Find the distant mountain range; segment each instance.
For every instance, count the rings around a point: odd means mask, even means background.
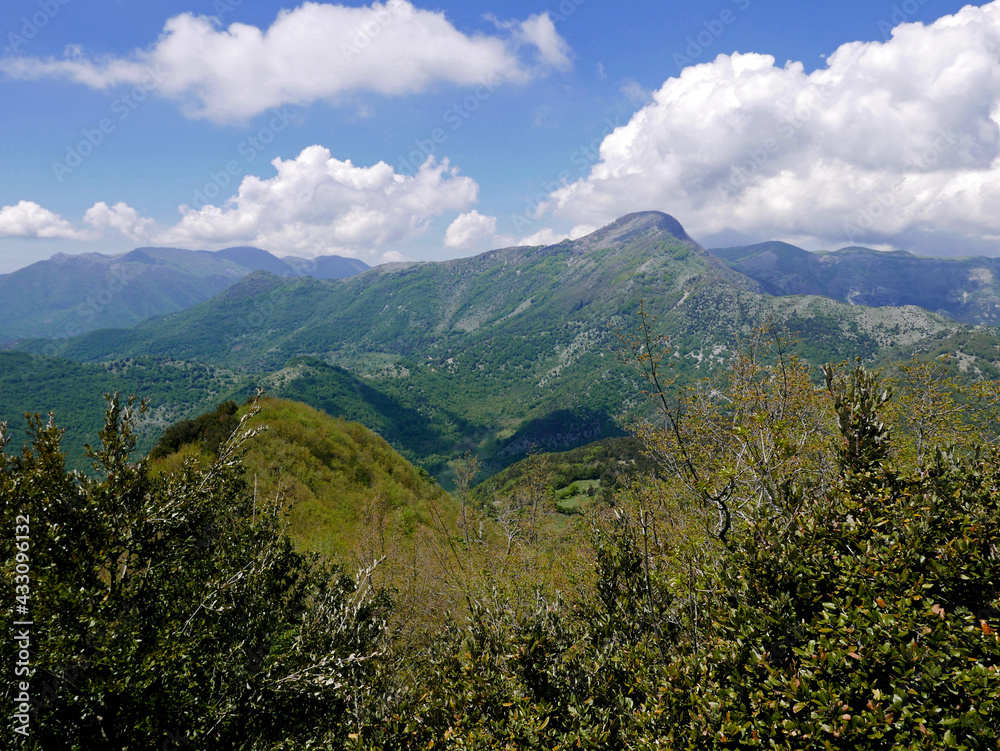
[[[72,337],[93,329],[131,327],[151,317],[188,308],[221,292],[243,277],[255,271],[264,271],[281,276],[309,276],[320,279],[339,279],[370,268],[360,260],[331,256],[308,259],[289,257],[279,258],[266,251],[251,247],[234,247],[219,251],[195,251],[172,248],[141,248],[115,256],[92,253],[77,255],[61,254],[0,277],[0,344],[23,337]]]
[[[117,361],[198,362],[226,374],[235,389],[261,383],[274,395],[297,399],[376,429],[406,456],[441,475],[449,458],[473,448],[496,469],[533,451],[571,448],[621,431],[615,419],[642,403],[634,373],[616,362],[614,329],[634,329],[641,300],[657,319],[657,329],[672,336],[674,371],[683,382],[711,372],[745,336],[770,319],[799,334],[799,353],[815,364],[855,357],[887,362],[915,351],[960,352],[964,366],[993,378],[1000,349],[992,331],[979,330],[915,305],[869,307],[859,303],[857,285],[837,297],[843,278],[859,279],[865,266],[844,264],[812,267],[811,253],[789,246],[708,251],[693,241],[675,219],[658,211],[628,215],[586,237],[549,246],[505,248],[450,262],[387,264],[343,279],[289,278],[264,269],[245,275],[224,291],[188,309],[152,318],[135,327],[93,331],[60,343],[58,355],[74,360],[86,371]],[[51,341],[36,338],[10,345],[37,355],[51,349]],[[874,265],[886,278],[868,289],[907,289],[891,282],[895,267]],[[828,257],[866,259],[877,251],[837,251]],[[811,294],[798,293],[799,278],[814,287]],[[940,268],[966,268],[951,259]],[[969,269],[987,268],[977,260]]]
[[[767,242],[751,246],[711,249],[711,253],[727,263],[731,268],[759,282],[764,291],[772,295],[820,295],[851,304],[876,307],[915,305],[966,323],[996,325],[1000,320],[1000,259],[983,257],[961,258],[940,258],[917,256],[904,251],[886,252],[853,246],[832,252],[815,253],[781,242]]]

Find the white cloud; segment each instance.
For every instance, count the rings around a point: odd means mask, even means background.
[[[551,193],[544,210],[562,220],[600,224],[637,209],[661,209],[678,216],[693,234],[705,242],[729,229],[748,237],[798,236],[814,238],[817,243],[902,241],[912,247],[932,232],[977,242],[1000,235],[1000,70],[1000,2],[968,7],[927,26],[917,23],[898,25],[889,41],[845,44],[827,59],[827,66],[807,75],[799,62],[777,67],[772,57],[758,54],[721,55],[713,61],[685,69],[678,78],[669,78],[629,123],[603,138],[599,160],[586,176]]]
[[[556,244],[568,238],[568,233],[559,233],[549,228],[545,228],[528,236],[523,237],[515,244],[523,246],[550,245]]]
[[[518,24],[518,37],[525,45],[536,48],[540,59],[547,65],[560,70],[569,70],[572,66],[569,44],[558,33],[553,22],[547,13],[532,15],[526,20]]]
[[[92,237],[87,233],[76,230],[70,223],[58,215],[34,202],[21,200],[16,205],[0,207],[0,238],[50,238],[82,240]]]
[[[496,235],[497,221],[496,217],[482,215],[477,210],[459,215],[451,224],[446,231],[444,241],[446,246],[450,248],[463,249],[475,248],[480,241]]]
[[[455,28],[443,13],[419,9],[405,0],[390,0],[364,7],[308,2],[294,9],[282,11],[267,30],[237,22],[223,29],[214,18],[184,13],[168,20],[158,41],[150,49],[137,51],[126,58],[81,56],[79,49],[59,60],[19,57],[0,59],[0,71],[13,78],[32,79],[51,76],[69,79],[96,89],[124,84],[148,86],[152,75],[159,93],[180,103],[188,115],[223,122],[240,121],[273,107],[324,100],[336,103],[352,92],[371,91],[390,96],[419,92],[438,82],[467,86],[507,81],[524,82],[548,68],[569,68],[569,49],[547,14],[531,16],[527,21],[502,24],[505,35],[466,34]],[[533,51],[538,64],[530,64],[521,58],[523,48]]]
[[[598,230],[598,226],[583,224],[573,226],[568,232],[559,232],[549,227],[544,228],[530,235],[521,238],[514,244],[527,246],[542,245],[550,245],[557,244],[567,239],[576,240]]]
[[[144,241],[149,240],[156,231],[155,222],[151,219],[141,217],[136,210],[123,202],[119,202],[110,207],[103,201],[97,203],[84,214],[84,221],[102,234],[106,234],[110,231],[122,234],[135,240]]]
[[[268,179],[247,175],[236,193],[221,206],[209,205],[197,210],[186,205],[180,207],[182,217],[175,226],[158,228],[123,203],[110,208],[101,202],[87,212],[86,221],[99,229],[118,231],[135,240],[182,246],[217,246],[251,243],[277,252],[309,256],[335,253],[360,258],[375,263],[403,258],[388,245],[402,243],[424,232],[432,218],[446,212],[466,209],[477,199],[478,185],[473,179],[463,176],[445,160],[439,163],[430,156],[412,176],[398,174],[383,161],[366,168],[333,158],[328,148],[310,145],[294,159],[272,161],[278,175]]]

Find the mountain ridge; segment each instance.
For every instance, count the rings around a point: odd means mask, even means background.
[[[904,251],[881,251],[854,246],[833,251],[811,252],[787,243],[772,241],[748,246],[714,249],[710,251],[733,269],[757,281],[768,294],[779,296],[804,294],[828,297],[845,303],[875,307],[915,305],[964,323],[995,325],[1000,323],[1000,259],[981,256],[954,258],[920,256]]]
[[[634,330],[642,300],[657,332],[671,336],[673,371],[684,383],[709,374],[762,325],[777,321],[800,336],[799,352],[815,365],[859,356],[869,360],[885,357],[895,348],[953,334],[967,327],[917,307],[869,308],[818,296],[769,296],[761,282],[731,267],[689,238],[678,221],[660,211],[630,214],[587,236],[550,245],[501,248],[468,258],[382,266],[339,280],[276,276],[261,270],[248,275],[222,293],[191,308],[145,321],[135,328],[94,332],[65,341],[64,357],[91,363],[141,355],[207,363],[267,385],[273,395],[291,397],[379,428],[408,457],[440,475],[450,458],[472,449],[497,468],[535,449],[561,450],[619,432],[616,420],[641,408],[640,386],[633,372],[616,361],[615,350],[621,346],[614,332]],[[45,341],[21,341],[22,350],[43,351]],[[351,396],[364,386],[374,389],[361,403]]]
[[[248,247],[229,248],[221,251],[189,250],[175,248],[142,247],[114,255],[91,253],[72,255],[61,253],[0,277],[0,297],[5,303],[0,310],[0,344],[25,337],[68,338],[96,329],[134,326],[151,317],[188,308],[213,296],[259,267],[284,276],[314,275],[320,278],[340,278],[370,268],[361,261],[334,256],[312,259],[280,258],[264,250]]]

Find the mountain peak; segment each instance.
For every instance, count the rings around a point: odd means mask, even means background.
[[[613,243],[620,243],[644,235],[654,233],[668,233],[681,242],[695,244],[678,220],[668,214],[657,211],[645,211],[625,215],[593,233],[587,238],[602,244]]]

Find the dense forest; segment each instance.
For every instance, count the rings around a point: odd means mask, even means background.
[[[311,553],[292,530],[280,482],[262,492],[256,479],[268,453],[246,465],[267,426],[268,400],[222,405],[215,414],[170,429],[151,459],[135,454],[136,425],[145,403],[111,396],[89,476],[65,470],[58,426],[35,417],[27,447],[18,451],[6,426],[0,484],[4,528],[28,542],[4,562],[4,579],[30,619],[30,743],[38,749],[631,748],[995,749],[1000,739],[1000,478],[997,383],[958,384],[943,360],[914,361],[877,374],[856,363],[811,370],[774,328],[764,328],[708,380],[682,387],[672,379],[670,341],[653,334],[654,323],[641,311],[638,329],[620,333],[622,359],[642,380],[653,409],[616,448],[583,450],[558,462],[536,454],[493,482],[474,488],[478,465],[473,456],[454,462],[456,493],[421,500],[419,524],[372,504],[352,548],[336,556]],[[629,463],[633,471],[602,479],[608,464]],[[19,644],[5,640],[4,660],[17,665]],[[7,682],[6,705],[18,707],[18,685]],[[568,509],[562,482],[579,482]],[[620,457],[631,445],[638,451],[634,466]]]

